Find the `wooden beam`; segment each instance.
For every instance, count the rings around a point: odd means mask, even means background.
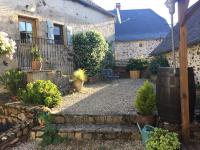
[[[183,142],[187,143],[189,142],[190,134],[190,130],[189,126],[190,122],[189,113],[189,98],[188,75],[188,71],[187,44],[187,30],[186,25],[184,22],[184,20],[189,3],[189,0],[178,0],[178,11],[180,30],[180,37],[179,50],[180,76],[180,88],[181,104],[182,122],[182,134]]]

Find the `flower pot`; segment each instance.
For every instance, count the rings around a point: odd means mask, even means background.
[[[83,86],[84,82],[80,80],[75,80],[73,83],[74,86],[77,91],[80,92]]]
[[[140,77],[140,71],[138,70],[131,70],[130,73],[130,78],[133,79],[139,79]]]
[[[40,61],[32,61],[32,70],[41,70],[42,68],[42,62]]]
[[[151,125],[155,125],[156,123],[156,116],[154,115],[142,115],[138,113],[137,112],[136,118],[136,122],[142,125],[148,125],[146,124]]]

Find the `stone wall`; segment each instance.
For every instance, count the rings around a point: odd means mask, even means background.
[[[35,120],[36,114],[42,111],[42,107],[38,106],[34,106],[30,107],[31,106],[25,106],[20,103],[16,102],[17,103],[8,103],[2,106],[0,106],[0,123],[12,123],[12,127],[6,131],[1,133],[0,134],[0,149],[3,150],[11,146],[12,146],[21,140],[25,138],[26,140],[29,136],[29,133],[35,123]]]
[[[159,40],[153,40],[139,41],[121,42],[116,41],[115,46],[116,44],[115,51],[115,57],[118,65],[126,65],[126,62],[131,58],[145,58],[149,56],[149,52],[150,53],[160,44],[161,40],[162,39],[157,39]]]
[[[1,22],[0,26],[0,30],[8,33],[10,37],[16,40],[20,37],[18,21],[19,16],[31,18],[36,20],[37,36],[38,37],[47,39],[48,30],[47,25],[47,21],[50,20],[54,23],[58,24],[63,26],[63,30],[64,42],[67,46],[67,29],[70,27],[74,33],[91,30],[95,30],[103,34],[105,38],[109,41],[115,41],[115,32],[114,17],[109,16],[104,14],[89,7],[83,5],[75,1],[71,0],[58,0],[54,1],[50,0],[45,0],[47,6],[43,6],[40,0],[18,0],[14,2],[11,0],[0,0],[0,18]],[[8,69],[17,67],[17,61],[10,62],[7,66],[2,65],[3,59],[0,59],[0,73],[1,73]],[[34,12],[27,11],[26,5],[36,5],[36,11]]]
[[[195,75],[195,80],[196,84],[200,84],[200,44],[198,44],[196,45],[190,46],[188,49],[188,65],[189,67],[193,67]],[[169,53],[165,54],[165,55],[168,60],[170,65],[172,66],[173,62],[172,64],[173,60],[172,62],[172,53]],[[176,61],[178,67],[179,65],[179,59],[178,52],[176,52]]]
[[[47,20],[51,20],[55,23],[65,26],[65,27],[70,26],[78,26],[80,29],[75,29],[75,33],[77,31],[85,30],[87,28],[91,28],[91,26],[97,30],[98,30],[108,37],[112,36],[112,40],[114,40],[114,18],[101,13],[95,10],[85,6],[77,2],[69,0],[58,0],[54,1],[50,0],[45,0],[47,6],[43,6],[38,0],[18,0],[14,3],[11,2],[11,0],[1,0],[0,5],[0,20],[1,18],[0,30],[8,33],[11,37],[15,39],[19,39],[18,21],[18,17],[23,16],[30,17],[37,20],[37,37],[47,38]],[[25,10],[25,5],[37,4],[36,12],[29,12]],[[98,28],[98,26],[102,26],[103,29]]]

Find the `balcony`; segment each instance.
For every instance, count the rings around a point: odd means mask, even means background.
[[[17,51],[16,56],[17,54],[18,68],[19,68],[23,70],[31,70],[32,66],[32,63],[31,50],[33,46],[37,46],[39,50],[41,55],[42,55],[43,61],[42,66],[43,64],[42,70],[60,70],[69,74],[71,74],[73,71],[73,57],[72,50],[67,47],[61,42],[48,39],[38,38],[27,38],[29,39],[18,40],[16,41],[17,45]]]

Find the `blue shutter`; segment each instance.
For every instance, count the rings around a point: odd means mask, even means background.
[[[67,27],[67,42],[70,47],[73,43],[72,42],[72,40],[73,32],[71,27]]]
[[[47,27],[48,31],[47,29],[48,35],[48,39],[54,40],[54,25],[52,21],[51,20],[47,20]]]

